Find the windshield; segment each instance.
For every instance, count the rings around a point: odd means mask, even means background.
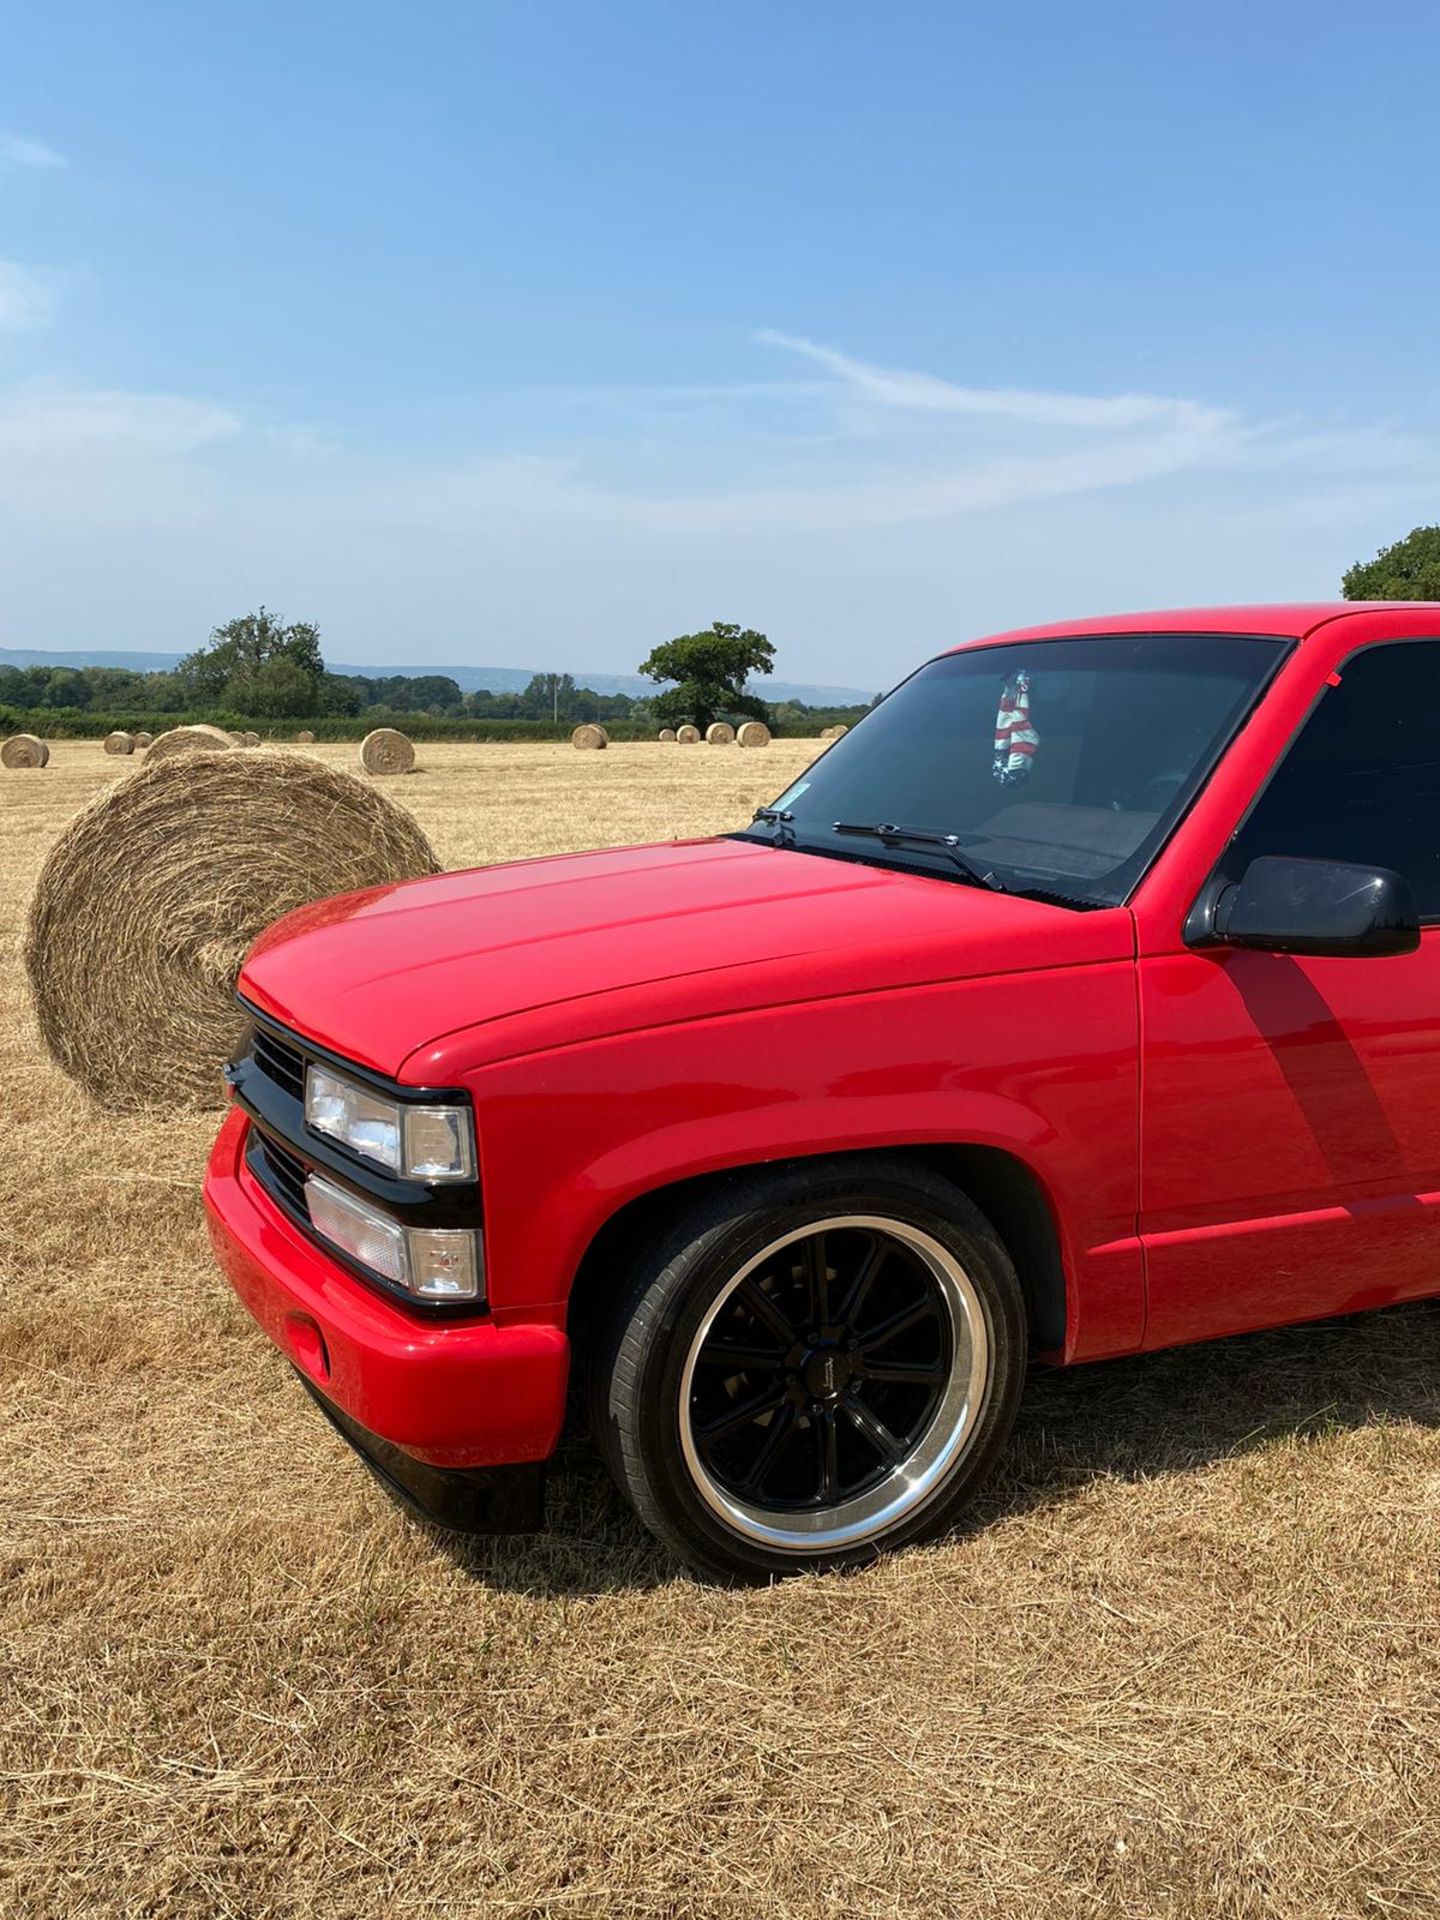
[[[971,649],[934,660],[904,682],[792,785],[743,835],[800,852],[832,854],[1087,907],[1123,902],[1208,774],[1285,651],[1284,641],[1221,635],[1129,635],[1040,641]]]

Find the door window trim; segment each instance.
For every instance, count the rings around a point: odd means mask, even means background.
[[[1190,908],[1182,925],[1182,939],[1187,948],[1215,945],[1214,912],[1219,895],[1233,880],[1224,870],[1232,850],[1329,693],[1336,691],[1336,684],[1328,678],[1321,685],[1285,743],[1227,839]],[[1386,649],[1426,644],[1440,647],[1440,634],[1419,633],[1378,638],[1358,644],[1330,669],[1343,680],[1345,671],[1362,655]],[[1440,925],[1440,911],[1419,915],[1421,930]]]

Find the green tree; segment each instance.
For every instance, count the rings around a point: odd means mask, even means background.
[[[1382,599],[1440,601],[1440,526],[1415,527],[1406,537],[1381,550],[1372,561],[1355,563],[1343,576],[1342,591],[1346,600]]]
[[[569,674],[540,673],[533,676],[520,696],[520,710],[527,717],[562,720],[584,717],[572,714],[575,697],[577,691],[573,675]]]
[[[312,714],[319,706],[317,679],[287,655],[281,654],[268,659],[257,669],[241,669],[231,676],[226,685],[226,702],[236,711],[243,714],[276,718]]]
[[[49,672],[44,704],[56,708],[68,707],[85,708],[91,704],[92,689],[88,674],[84,670],[62,667]]]
[[[775,651],[763,633],[716,620],[705,630],[680,636],[655,648],[637,670],[658,682],[672,682],[651,703],[654,716],[669,726],[689,721],[703,730],[720,715],[748,715],[763,720],[769,716],[767,706],[744,688],[749,673],[772,671]]]
[[[255,705],[262,671],[274,661],[286,661],[307,678],[311,686],[303,704],[285,709],[294,715],[314,712],[324,668],[318,627],[308,621],[285,624],[263,606],[212,630],[207,644],[182,660],[177,671],[194,705],[223,703],[236,711],[268,711]],[[273,677],[266,685],[298,688],[298,682],[289,676]]]
[[[463,700],[462,690],[452,677],[440,675],[425,675],[409,680],[407,704],[414,710],[440,713],[450,710],[459,710]]]
[[[515,692],[492,693],[485,690],[474,690],[465,695],[463,706],[466,717],[489,719],[508,719],[533,717],[524,709],[522,696]]]
[[[318,689],[319,698],[318,711],[325,715],[341,717],[355,717],[361,713],[366,702],[367,685],[361,678],[339,675],[327,671],[321,676]]]

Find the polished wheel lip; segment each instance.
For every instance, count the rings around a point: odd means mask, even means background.
[[[920,1507],[959,1465],[975,1432],[979,1410],[989,1378],[991,1343],[987,1318],[979,1292],[958,1257],[930,1234],[900,1218],[873,1214],[835,1214],[813,1220],[769,1242],[731,1277],[716,1297],[689,1344],[679,1384],[678,1419],[681,1450],[691,1482],[706,1506],[733,1532],[776,1551],[810,1554],[862,1546]],[[867,1491],[831,1507],[802,1512],[759,1507],[739,1499],[716,1479],[702,1461],[693,1430],[691,1399],[697,1362],[716,1319],[748,1276],[787,1248],[813,1235],[851,1229],[888,1236],[919,1256],[934,1282],[950,1322],[952,1369],[936,1410],[903,1462]]]

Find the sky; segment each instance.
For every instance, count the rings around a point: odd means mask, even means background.
[[[1062,4],[825,0],[496,0],[213,5],[16,0],[0,29],[0,646],[183,649],[258,602],[318,624],[333,659],[630,671],[655,642],[724,618],[765,630],[784,678],[880,689],[941,646],[1018,623],[1149,606],[1332,596],[1346,565],[1440,514],[1435,8],[1271,0]]]

